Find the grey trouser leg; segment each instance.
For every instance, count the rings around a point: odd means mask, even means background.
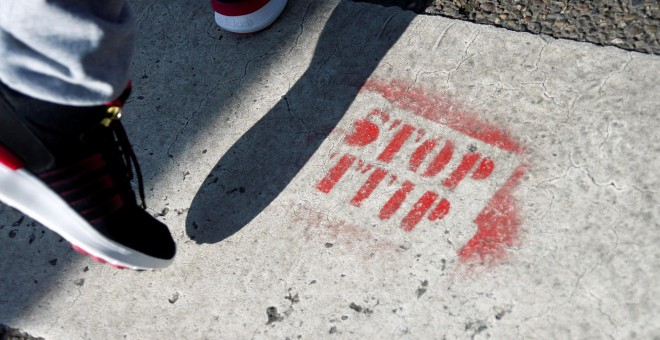
[[[129,68],[134,48],[136,22],[125,0],[0,0],[0,80],[9,87],[28,96],[55,103],[78,106],[97,105],[113,99],[121,93],[129,79]]]

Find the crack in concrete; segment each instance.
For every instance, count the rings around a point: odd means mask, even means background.
[[[317,69],[315,74],[315,78],[318,80],[320,77],[320,75],[328,61],[333,57],[337,56],[338,48],[336,44],[335,47],[332,53],[325,58],[321,63]]]
[[[644,189],[639,187],[635,185],[632,185],[632,188],[637,191],[648,194],[656,195],[658,193],[656,192],[648,189]]]
[[[461,67],[463,63],[474,56],[475,55],[480,53],[478,52],[474,53],[468,56],[467,55],[468,52],[472,45],[478,37],[480,35],[481,31],[479,30],[478,29],[473,38],[468,44],[463,53],[462,56],[461,60],[455,69],[449,72],[446,80],[446,84],[449,85],[450,83],[452,74],[457,71]]]
[[[602,97],[604,92],[603,88],[607,85],[607,83],[610,79],[616,75],[623,73],[628,66],[629,66],[633,59],[633,53],[629,51],[628,55],[628,59],[619,70],[615,71],[606,77],[599,87],[598,90],[599,97]]]
[[[598,301],[598,311],[605,316],[606,316],[609,322],[614,328],[616,331],[618,328],[618,326],[614,321],[611,315],[603,310],[602,303],[603,303],[602,299],[598,297],[594,294],[588,290],[587,294],[588,294],[593,298]],[[610,338],[614,338],[611,336],[610,334]]]
[[[186,121],[183,126],[178,132],[174,140],[167,149],[167,154],[169,158],[173,159],[176,164],[181,165],[174,159],[174,155],[170,151],[178,141],[180,137],[186,129],[191,121],[196,117],[196,113],[200,112],[202,106],[209,98],[211,93],[213,93],[217,88],[237,81],[239,85],[247,78],[251,64],[256,61],[272,55],[277,55],[277,52],[268,52],[257,56],[247,61],[244,68],[243,73],[240,77],[231,79],[222,83],[218,84],[208,91],[201,101],[196,111],[192,112],[191,116]],[[300,27],[300,31],[297,36],[293,45],[284,55],[290,54],[297,45],[300,37],[304,29],[304,24],[310,8],[315,1],[312,1],[307,7],[304,15],[301,21]],[[288,100],[287,105],[288,107]]]
[[[555,105],[561,107],[561,106],[556,103],[555,100],[556,97],[548,95],[548,89],[546,84],[547,78],[547,74],[544,74],[544,78],[540,85],[542,86],[543,90],[543,96],[547,98]]]
[[[528,72],[532,73],[537,71],[538,70],[538,66],[542,58],[543,53],[546,47],[549,46],[550,43],[544,39],[540,36],[538,36],[539,39],[543,41],[544,45],[541,48],[538,54],[536,62],[534,64],[534,69],[533,69]]]
[[[290,50],[286,53],[283,55],[289,55],[293,51],[296,46],[298,46],[299,40],[302,35],[304,31],[304,28],[305,22],[309,13],[311,6],[317,2],[315,1],[310,1],[310,2],[306,8],[305,12],[301,20],[300,26],[300,30],[294,41],[293,45]]]
[[[455,24],[456,26],[456,22],[453,22],[445,28],[436,41],[432,50],[435,51],[438,49],[442,42],[442,41],[444,38],[449,29],[451,29]]]
[[[524,324],[534,319],[539,319],[543,317],[549,313],[552,309],[551,307],[548,307],[541,313],[533,316],[527,317],[522,320],[519,325],[516,326],[517,334],[520,337],[524,338],[520,333],[520,328],[524,326]]]
[[[595,185],[602,188],[606,187],[611,186],[618,191],[624,190],[616,184],[614,180],[607,180],[605,184],[598,183],[598,182],[592,174],[590,168],[586,164],[580,165],[576,164],[572,158],[572,153],[569,152],[569,159],[571,163],[571,167],[579,170],[585,174],[591,181]]]
[[[471,58],[478,53],[474,53],[466,57],[461,60],[455,69],[449,72],[446,80],[446,84],[449,85],[451,81],[452,74],[457,71],[461,67],[464,62]]]
[[[49,327],[46,331],[45,333],[50,333],[50,332],[59,322],[62,316],[67,314],[69,313],[57,313],[57,316],[55,320]],[[77,291],[78,293],[76,297],[73,302],[69,305],[68,310],[72,310],[82,294],[81,292],[81,288],[78,288]]]
[[[137,18],[136,27],[140,27],[140,26],[148,17],[148,15],[136,15]],[[155,5],[159,3],[159,1],[154,1],[142,12],[145,13],[152,13],[153,11],[151,10]]]
[[[614,227],[617,224],[621,221],[621,211],[615,208],[617,217],[610,226],[610,228],[614,234],[615,238],[613,247],[609,251],[607,256],[601,256],[599,261],[589,269],[585,269],[579,276],[570,297],[567,303],[570,303],[575,295],[579,289],[580,282],[586,275],[591,273],[595,271],[604,264],[611,261],[614,257],[614,251],[618,248],[619,244],[619,236]]]
[[[556,195],[554,191],[549,189],[546,189],[546,191],[550,192],[552,196],[551,201],[548,205],[548,206],[544,213],[539,218],[540,221],[544,220],[548,213],[551,211],[556,199]]]
[[[218,32],[221,32],[221,30],[217,25],[215,22],[210,22],[206,30],[206,32],[207,36],[213,40],[218,40],[218,41],[222,39],[224,35],[221,33],[216,37],[212,36],[210,32],[213,28],[214,29]]]
[[[613,121],[606,117],[607,121],[606,130],[606,135],[603,141],[600,143],[599,148],[600,153],[601,151],[601,156],[607,156],[607,152],[606,154],[603,150],[603,146],[605,145],[609,138],[611,134],[610,127],[612,122]]]
[[[180,165],[171,152],[171,150],[178,141],[180,137],[186,129],[191,121],[196,117],[197,113],[201,111],[202,107],[210,97],[213,92],[218,88],[236,80],[230,80],[230,81],[218,84],[208,91],[207,92],[199,103],[197,110],[193,111],[190,116],[186,120],[183,127],[179,130],[175,137],[174,141],[169,145],[166,152],[169,158],[170,158],[178,165]]]
[[[297,120],[301,123],[304,128],[308,128],[303,118],[301,117],[296,117],[293,113],[290,106],[289,100],[287,96],[283,96],[282,98],[284,101],[286,105],[286,109],[288,113],[291,118],[291,120]],[[293,131],[297,134],[302,134],[310,132],[309,130],[304,131],[300,131],[296,130],[294,126],[290,124],[289,125],[292,131]]]
[[[569,108],[567,109],[566,116],[564,122],[565,123],[567,123],[571,118],[572,114],[574,111],[575,106],[578,101],[582,96],[582,94],[580,93],[576,93],[576,95],[574,99],[572,101]]]
[[[379,39],[381,39],[384,32],[388,26],[389,22],[401,12],[397,12],[397,13],[390,15],[385,21],[379,30],[379,34],[378,32],[377,37]]]

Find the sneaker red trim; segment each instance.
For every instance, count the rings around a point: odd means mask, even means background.
[[[0,164],[1,164],[7,167],[11,170],[14,171],[19,169],[23,167],[25,165],[24,164],[19,158],[15,156],[5,148],[1,145],[0,146]]]
[[[132,90],[132,82],[133,81],[129,80],[124,90],[120,95],[120,96],[113,100],[106,103],[105,102],[105,106],[111,107],[114,106],[119,107],[123,107],[130,94]]]
[[[220,14],[227,16],[239,16],[249,14],[254,12],[260,9],[267,4],[271,0],[248,0],[235,3],[231,3],[223,2],[219,0],[211,0],[211,5],[214,11]]]

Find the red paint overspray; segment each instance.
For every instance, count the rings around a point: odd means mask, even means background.
[[[475,172],[473,173],[472,178],[477,180],[484,179],[490,176],[492,173],[494,169],[495,166],[494,161],[488,158],[484,158]]]
[[[422,219],[438,197],[438,194],[430,191],[427,191],[418,201],[410,212],[404,218],[402,222],[402,228],[406,231],[412,231],[419,221]]]
[[[456,109],[457,105],[447,98],[441,98],[427,94],[424,90],[418,87],[411,87],[401,81],[384,81],[377,79],[371,79],[363,86],[362,91],[371,91],[381,95],[396,107],[410,112],[501,149],[522,156],[524,152],[523,146],[501,128],[481,120],[475,114]],[[500,259],[506,255],[506,249],[515,245],[518,239],[521,222],[519,207],[513,195],[527,171],[527,165],[523,164],[516,169],[503,186],[497,191],[474,221],[477,226],[477,232],[458,252],[458,257],[461,262],[477,261],[488,263]],[[475,178],[490,176],[491,164],[486,162],[481,164]],[[442,209],[436,208],[437,212],[432,212],[431,219],[440,217]]]
[[[322,192],[326,193],[330,192],[341,178],[347,172],[348,168],[352,166],[356,159],[354,156],[349,155],[345,155],[340,158],[337,164],[333,167],[328,175],[318,184],[317,189]]]
[[[448,188],[453,189],[459,184],[468,173],[480,159],[482,157],[477,153],[470,153],[465,155],[464,155],[460,164],[454,171],[445,181],[443,185]]]
[[[447,140],[444,146],[425,171],[421,176],[428,177],[432,177],[442,171],[452,158],[454,150],[454,144],[449,140]]]
[[[513,195],[514,192],[527,170],[527,166],[521,165],[514,172],[507,181],[502,188],[499,189],[476,218],[474,222],[477,224],[478,228],[476,233],[458,252],[459,259],[463,261],[477,261],[488,263],[502,258],[506,253],[506,249],[515,245],[521,225],[521,221],[518,204]]]
[[[417,170],[421,164],[426,158],[429,153],[434,149],[437,143],[437,140],[432,139],[424,142],[421,146],[417,148],[415,152],[413,153],[409,162],[410,170],[417,173]]]
[[[379,214],[379,218],[383,220],[389,219],[400,207],[403,203],[407,196],[414,188],[414,184],[409,181],[405,181],[400,189],[396,191],[390,199],[384,206],[381,210]]]
[[[362,202],[370,196],[375,189],[385,177],[388,172],[382,169],[378,168],[370,175],[368,179],[365,183],[358,191],[351,201],[351,204],[358,207],[362,204]]]
[[[346,143],[350,145],[363,146],[369,144],[375,140],[379,134],[379,130],[376,124],[369,122],[365,120],[361,120],[354,122],[354,132],[346,137]]]
[[[378,93],[398,108],[405,110],[445,126],[496,147],[519,155],[523,153],[523,146],[505,131],[498,127],[480,120],[476,114],[456,109],[459,105],[447,98],[440,98],[429,95],[422,88],[410,86],[401,81],[383,81],[376,79],[369,79],[363,87],[361,91],[369,91]]]
[[[389,163],[407,140],[411,137],[415,129],[414,127],[406,124],[403,127],[381,154],[378,156],[378,160],[380,160],[386,163]]]
[[[439,220],[443,218],[447,215],[450,209],[450,202],[446,199],[443,198],[438,204],[435,209],[434,208],[429,216],[429,220],[434,221]]]

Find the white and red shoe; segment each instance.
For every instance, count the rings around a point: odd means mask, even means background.
[[[211,0],[211,5],[215,13],[215,22],[223,29],[235,33],[246,34],[260,31],[270,26],[280,15],[283,11],[287,3],[287,0]]]
[[[144,194],[139,166],[119,119],[123,102],[128,97],[129,89],[117,100],[107,105],[91,107],[71,107],[40,101],[20,94],[0,83],[0,200],[24,213],[60,235],[72,244],[74,249],[99,261],[116,267],[140,270],[163,268],[172,262],[177,249],[167,227],[144,210]],[[138,205],[131,183],[135,172],[137,176],[142,205]]]

